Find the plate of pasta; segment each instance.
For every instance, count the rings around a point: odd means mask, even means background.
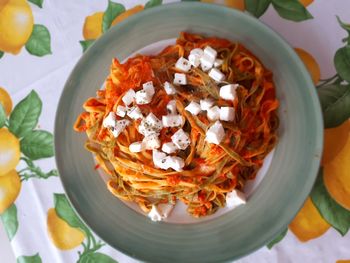
[[[55,134],[56,161],[65,190],[74,208],[91,229],[105,241],[120,251],[142,260],[156,262],[206,262],[232,260],[259,248],[283,230],[301,206],[310,191],[316,175],[322,148],[322,124],[319,104],[310,77],[294,52],[278,35],[255,19],[242,13],[217,6],[192,3],[181,3],[155,8],[133,17],[110,30],[87,51],[77,64],[67,82],[60,101],[56,117]]]

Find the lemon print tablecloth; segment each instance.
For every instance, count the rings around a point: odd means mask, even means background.
[[[145,9],[176,1],[153,0],[149,1],[87,0],[64,1],[52,0],[0,0],[0,211],[1,219],[18,262],[138,262],[108,246],[81,222],[70,206],[60,182],[53,157],[53,124],[59,97],[69,74],[76,62],[90,45],[112,26]],[[201,2],[225,5],[229,8],[235,8],[255,16],[278,32],[294,47],[309,71],[318,91],[322,105],[325,123],[325,150],[319,175],[310,197],[287,229],[267,246],[237,261],[240,262],[350,262],[350,161],[350,124],[348,120],[350,116],[350,2],[346,0],[205,0]]]

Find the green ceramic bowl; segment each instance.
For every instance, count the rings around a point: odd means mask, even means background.
[[[318,168],[322,149],[323,127],[319,102],[312,82],[305,68],[291,47],[278,35],[256,19],[241,12],[218,6],[199,3],[180,3],[167,5],[146,10],[115,26],[100,38],[82,57],[71,74],[63,91],[56,117],[55,132],[56,159],[61,179],[69,199],[80,216],[93,231],[114,248],[140,260],[152,262],[220,262],[239,258],[261,247],[271,240],[284,229],[295,215],[308,195],[314,182]],[[236,40],[242,43],[256,54],[269,69],[273,70],[280,106],[279,113],[280,117],[279,142],[267,173],[259,186],[245,205],[212,220],[193,224],[183,224],[155,223],[131,209],[108,192],[103,181],[93,168],[94,164],[92,155],[85,150],[83,146],[86,136],[74,132],[72,128],[75,119],[82,110],[82,104],[89,97],[95,95],[95,91],[102,85],[109,72],[111,60],[115,56],[121,60],[137,50],[158,41],[177,37],[180,31],[189,31]]]

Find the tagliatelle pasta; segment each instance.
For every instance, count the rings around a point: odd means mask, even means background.
[[[186,203],[188,213],[196,217],[212,214],[226,204],[226,195],[234,190],[242,191],[246,181],[254,179],[266,156],[274,147],[277,141],[276,131],[279,121],[277,114],[278,100],[276,99],[272,73],[248,50],[240,44],[214,37],[207,38],[197,34],[181,33],[175,44],[167,47],[158,54],[150,56],[138,55],[129,59],[124,63],[120,63],[117,59],[113,59],[109,75],[105,82],[103,89],[97,91],[97,96],[86,101],[83,106],[85,111],[77,118],[74,129],[79,132],[86,132],[88,139],[85,147],[94,154],[99,167],[110,176],[107,187],[112,194],[125,201],[136,202],[144,212],[149,213],[154,205],[166,203],[174,204],[178,200]],[[160,128],[149,136],[141,129],[145,119],[153,117],[154,121],[164,119]],[[215,62],[208,71],[205,67],[205,55],[198,55],[198,61],[192,60],[196,56],[189,57],[196,50],[202,50],[207,48],[208,62],[215,53]],[[144,101],[137,97],[127,106],[125,94],[131,89],[136,92],[136,96],[144,96]],[[173,84],[176,73],[186,83]],[[112,112],[114,117],[110,120],[117,126],[104,124]],[[155,92],[146,90],[145,83],[152,83]],[[161,165],[171,159],[171,168]],[[137,116],[130,114],[135,108],[139,110]],[[161,163],[157,164],[155,159],[159,154]],[[234,94],[226,94],[226,90],[234,90]],[[188,138],[182,143],[181,138]],[[196,102],[189,107],[190,102]]]

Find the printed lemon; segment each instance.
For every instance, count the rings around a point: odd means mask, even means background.
[[[343,148],[335,157],[332,161],[324,165],[324,182],[327,189],[329,193],[340,205],[349,210],[350,210],[350,138],[349,136]]]
[[[129,17],[137,13],[141,12],[144,8],[142,5],[136,5],[136,6],[127,10],[121,14],[116,17],[113,21],[111,25],[113,26],[119,23]]]
[[[324,165],[328,163],[334,159],[337,155],[344,147],[350,135],[350,121],[345,121],[343,124],[335,128],[327,129],[325,129],[324,134],[324,147],[322,159],[322,164]]]
[[[20,179],[16,170],[12,170],[4,175],[0,176],[0,214],[1,214],[9,207],[13,204],[17,197],[20,191],[21,187],[21,183]]]
[[[12,100],[10,96],[6,90],[4,88],[0,87],[0,105],[1,103],[3,107],[7,116],[11,113],[12,107]]]
[[[296,53],[298,54],[301,60],[302,60],[310,74],[314,84],[317,84],[319,82],[320,78],[320,68],[313,56],[304,50],[300,48],[295,48]]]
[[[313,3],[314,0],[300,0],[300,3],[304,5],[306,7],[312,3]]]
[[[0,0],[0,12],[1,10],[9,1],[10,0]]]
[[[220,4],[223,5],[243,11],[245,10],[245,7],[244,0],[201,0],[201,2],[210,3]]]
[[[0,50],[6,52],[14,54],[18,54],[23,46],[28,40],[31,34],[33,29],[34,21],[32,11],[27,1],[25,0],[10,0],[5,3],[0,4]],[[1,3],[5,1],[0,0]]]
[[[350,263],[350,260],[337,260],[336,263]]]
[[[1,128],[0,131],[0,177],[6,174],[10,171],[14,169],[17,165],[20,159],[20,144],[18,139],[6,128]]]
[[[69,250],[74,248],[80,245],[83,241],[85,237],[84,233],[80,229],[72,227],[58,216],[55,209],[52,208],[48,210],[47,217],[47,226],[49,235],[54,245],[58,248],[62,250]]]
[[[86,17],[83,28],[83,35],[85,40],[90,39],[96,39],[102,35],[102,23],[104,12],[98,12]]]
[[[305,242],[309,240],[314,239],[324,234],[330,227],[330,226],[322,217],[312,202],[310,198],[308,198],[304,205],[290,224],[289,228],[296,236],[300,241]]]

